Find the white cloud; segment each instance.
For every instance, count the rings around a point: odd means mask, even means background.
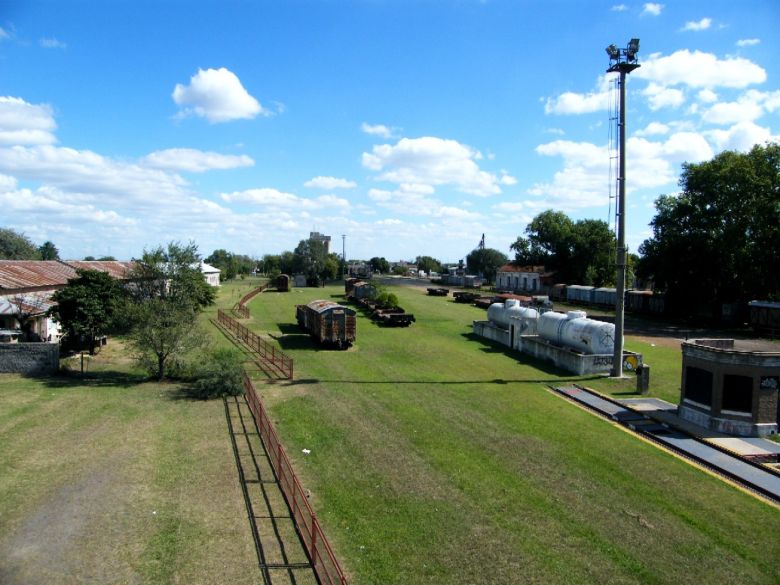
[[[780,91],[768,92],[762,92],[755,90],[749,90],[744,93],[734,102],[722,102],[716,103],[701,114],[703,121],[713,124],[733,124],[741,122],[753,121],[759,118],[766,112],[772,112],[780,107]]]
[[[563,93],[556,97],[548,98],[545,103],[545,114],[582,114],[608,110],[610,106],[610,89],[611,79],[605,75],[601,75],[598,80],[597,87],[594,91],[583,94],[568,91]]]
[[[18,146],[0,149],[0,172],[6,172],[20,178],[45,183],[69,192],[95,198],[107,198],[117,196],[126,200],[126,204],[155,201],[161,198],[176,199],[184,194],[185,181],[177,175],[158,170],[114,160],[93,152],[45,145],[28,147]]]
[[[628,10],[628,6],[624,4],[617,4],[619,5],[614,5],[611,7],[611,11],[619,12],[623,12]]]
[[[670,130],[669,126],[659,122],[651,122],[643,129],[635,132],[635,136],[646,136],[663,135],[668,134]]]
[[[0,96],[0,145],[20,145],[51,144],[57,141],[53,132],[56,128],[56,125],[51,107],[47,104],[32,105],[20,98],[5,96]]]
[[[63,49],[67,48],[67,44],[53,37],[47,38],[40,38],[39,43],[42,48],[59,49]]]
[[[741,39],[736,42],[736,46],[741,47],[752,46],[760,44],[760,39],[756,38],[751,38],[749,39]]]
[[[18,182],[16,178],[12,176],[0,174],[0,191],[5,191],[16,190]]]
[[[0,41],[6,40],[11,38],[11,33],[10,33],[6,30],[4,28],[0,27]]]
[[[327,176],[317,176],[303,183],[305,187],[330,190],[335,189],[352,189],[358,185],[354,182],[346,179]]]
[[[223,200],[229,202],[240,202],[273,208],[300,210],[317,210],[327,208],[345,209],[350,207],[349,201],[332,195],[326,195],[313,199],[303,198],[291,193],[283,192],[273,188],[255,188],[242,191],[220,194]]]
[[[563,160],[563,168],[554,174],[552,181],[534,184],[527,193],[543,199],[548,208],[551,202],[556,206],[566,210],[605,205],[611,189],[609,167],[609,153],[607,147],[584,142],[576,142],[560,140],[537,146],[537,153],[544,156],[560,156]],[[692,132],[676,132],[660,143],[636,136],[629,138],[627,144],[628,192],[645,188],[654,188],[675,183],[678,179],[680,162],[697,162],[712,158],[712,149],[702,135]]]
[[[386,139],[394,137],[394,129],[382,124],[371,125],[365,122],[361,123],[361,130],[365,133],[371,135],[378,136]]]
[[[248,93],[234,73],[225,68],[200,70],[192,76],[189,85],[176,84],[172,97],[176,104],[185,108],[179,111],[179,116],[188,116],[193,115],[205,118],[212,124],[239,119],[251,119],[260,114],[268,115],[268,111],[264,109],[256,99]]]
[[[709,29],[712,23],[712,19],[705,17],[698,21],[688,21],[681,30],[686,31],[700,31],[704,30]]]
[[[253,159],[246,155],[226,155],[210,151],[203,151],[187,148],[173,148],[153,152],[141,159],[141,164],[148,167],[178,172],[186,172],[199,173],[214,169],[228,169],[253,166],[255,164]]]
[[[659,16],[661,13],[665,5],[658,3],[645,3],[643,7],[642,15]]]
[[[647,97],[649,107],[653,112],[665,107],[678,108],[685,100],[685,95],[680,89],[664,87],[653,82],[651,82],[641,93]]]
[[[369,198],[381,207],[402,215],[420,216],[451,220],[456,219],[477,219],[483,217],[479,213],[468,211],[461,206],[457,207],[448,205],[437,199],[428,196],[428,190],[417,185],[400,185],[398,189],[391,191],[379,189],[370,189],[368,193]]]
[[[363,152],[362,163],[366,168],[382,173],[377,176],[379,180],[402,184],[413,184],[430,186],[452,185],[459,191],[479,196],[485,196],[501,193],[496,175],[481,170],[475,161],[478,157],[478,152],[456,141],[432,137],[422,137],[413,139],[403,138],[394,145],[386,144],[374,146],[371,153]]]
[[[517,184],[518,180],[514,177],[508,174],[508,172],[504,170],[501,171],[501,176],[499,180],[500,184],[506,186],[511,186]]]
[[[752,84],[763,83],[766,79],[766,71],[761,67],[746,59],[738,57],[729,57],[719,60],[714,54],[684,49],[667,56],[657,53],[651,54],[633,74],[634,77],[656,82],[663,86],[685,85],[696,88],[712,88],[719,87],[742,88]]]
[[[762,144],[769,141],[776,141],[780,140],[780,136],[773,136],[768,128],[761,127],[750,121],[744,121],[736,124],[726,130],[713,130],[706,133],[721,150],[735,150],[744,152],[750,150],[755,144]]]
[[[715,92],[710,89],[705,89],[698,91],[697,97],[701,102],[706,103],[712,103],[718,101],[718,96]]]

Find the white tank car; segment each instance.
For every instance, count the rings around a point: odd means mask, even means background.
[[[584,311],[570,311],[565,314],[551,311],[540,315],[538,322],[538,334],[544,339],[555,344],[574,349],[587,354],[612,354],[614,349],[615,325],[609,323],[588,319]]]
[[[509,299],[502,303],[492,303],[488,309],[487,315],[490,322],[503,329],[509,329],[512,320],[520,321],[519,328],[522,333],[534,333],[536,321],[539,315],[538,311],[532,308],[521,306],[518,300],[514,299]]]

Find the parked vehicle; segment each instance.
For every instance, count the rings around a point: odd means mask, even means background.
[[[299,326],[311,334],[318,343],[324,346],[340,349],[348,349],[356,340],[356,314],[354,310],[331,301],[325,300],[316,300],[304,305],[296,305],[296,318]]]

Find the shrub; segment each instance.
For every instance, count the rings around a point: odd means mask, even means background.
[[[190,394],[195,398],[206,399],[228,396],[237,396],[243,394],[243,355],[237,350],[230,348],[219,348],[206,355],[204,360],[196,372],[196,378],[191,388]]]

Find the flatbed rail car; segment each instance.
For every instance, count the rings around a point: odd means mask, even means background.
[[[327,347],[334,347],[338,349],[348,349],[356,340],[356,312],[352,309],[327,300],[316,300],[304,305],[296,305],[296,318],[299,326],[306,331],[321,345]]]

